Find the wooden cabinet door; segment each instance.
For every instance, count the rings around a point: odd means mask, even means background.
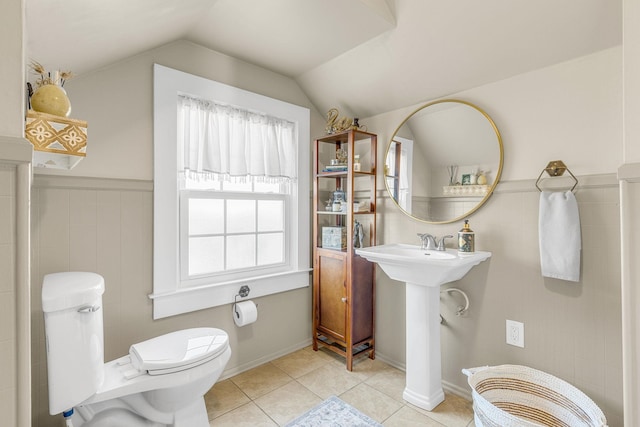
[[[316,259],[316,277],[315,277],[317,289],[317,329],[344,341],[346,340],[347,312],[346,295],[346,260],[343,253],[328,251],[322,251],[317,254]]]

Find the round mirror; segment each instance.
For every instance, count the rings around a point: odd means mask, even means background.
[[[445,99],[426,104],[412,113],[399,125],[390,141],[385,158],[384,171],[386,187],[391,197],[402,211],[415,219],[429,223],[450,223],[464,218],[482,206],[491,195],[500,178],[503,164],[503,146],[501,136],[495,124],[488,114],[473,104],[461,100]]]

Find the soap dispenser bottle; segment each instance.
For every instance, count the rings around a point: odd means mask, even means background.
[[[468,220],[465,220],[464,226],[458,233],[458,249],[459,253],[463,254],[468,253],[473,253],[475,249],[475,235],[474,231],[470,229],[469,222]]]

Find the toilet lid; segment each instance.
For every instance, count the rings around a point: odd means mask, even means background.
[[[132,345],[129,350],[132,366],[141,371],[147,371],[151,374],[170,373],[202,364],[216,357],[228,347],[228,336],[225,331],[215,328],[192,328],[178,331],[156,337],[152,339]]]

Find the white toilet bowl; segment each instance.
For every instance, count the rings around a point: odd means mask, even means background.
[[[74,427],[140,426],[209,427],[204,395],[218,379],[231,356],[227,333],[217,328],[196,328],[177,331],[132,345],[127,355],[107,363],[103,362],[102,299],[104,280],[98,274],[73,272],[45,275],[42,295],[46,329],[50,413],[54,415],[74,408],[72,419]]]

